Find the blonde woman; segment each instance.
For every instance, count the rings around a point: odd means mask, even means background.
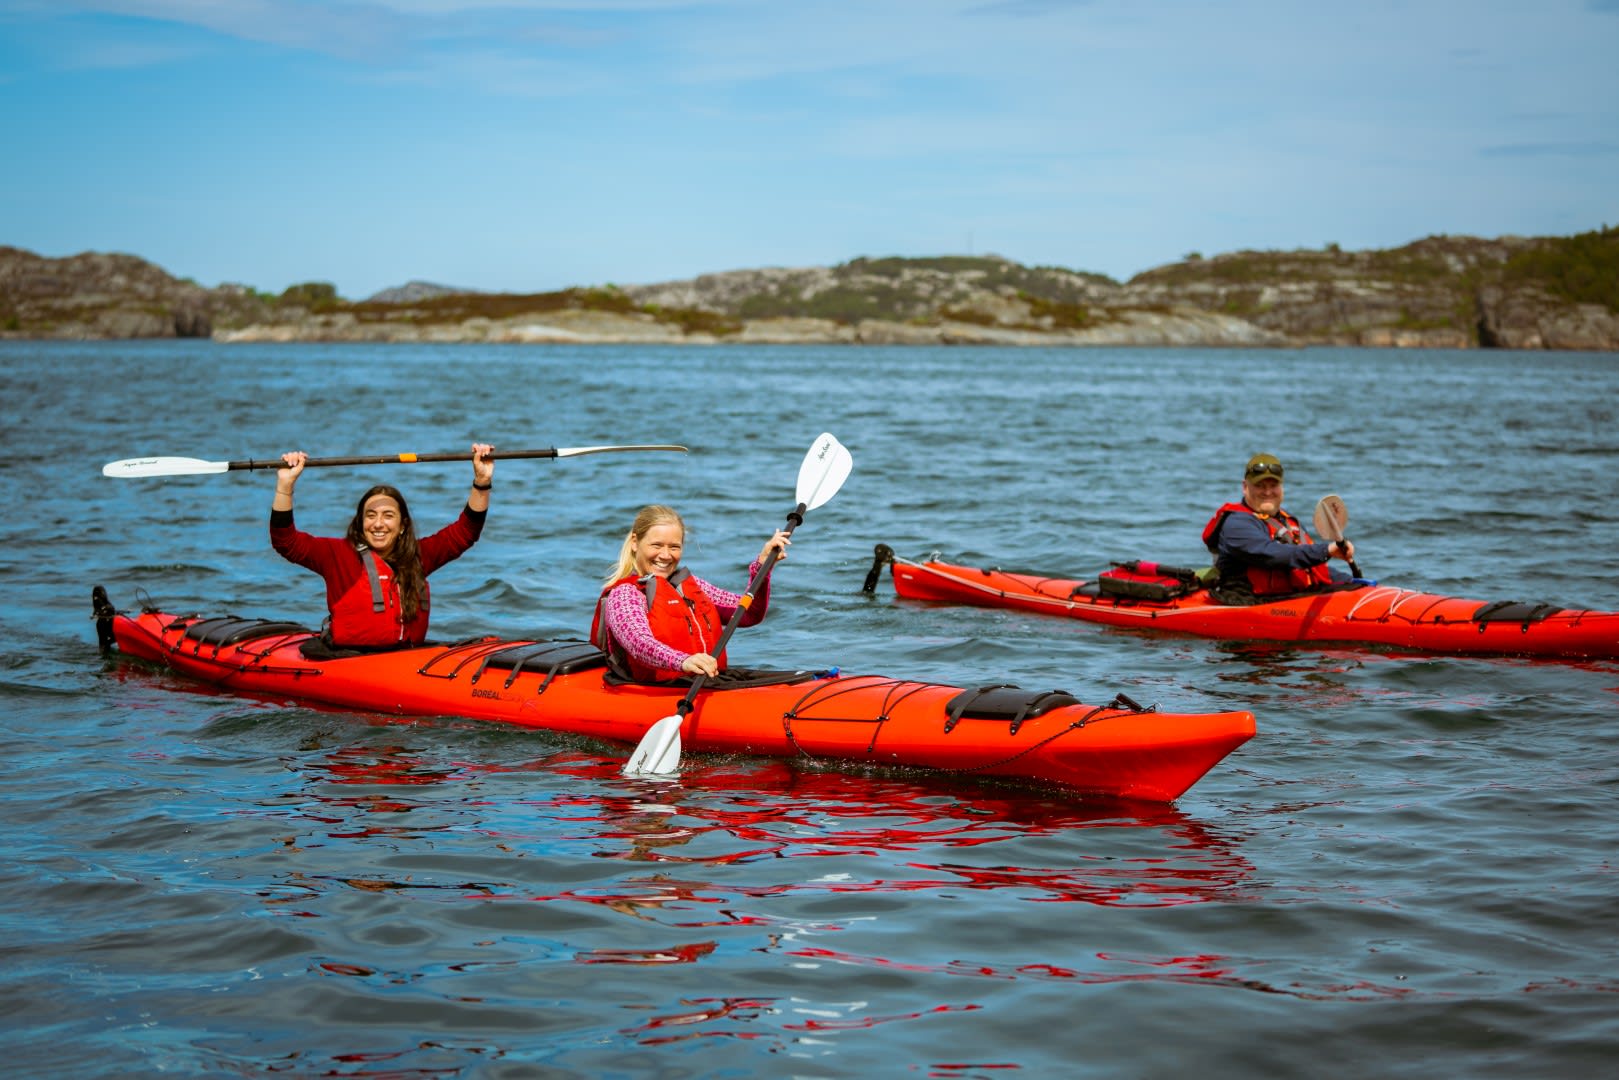
[[[674,508],[653,504],[639,510],[621,548],[617,564],[607,578],[594,614],[590,640],[608,654],[618,672],[637,682],[669,681],[689,676],[713,677],[726,668],[725,654],[710,653],[743,598],[700,579],[681,566],[686,525]],[[763,621],[768,605],[768,576],[743,612],[739,626],[751,626]],[[786,532],[778,529],[764,544],[748,571],[750,580],[774,549],[783,560],[790,542]]]

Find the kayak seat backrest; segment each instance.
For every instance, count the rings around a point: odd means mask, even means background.
[[[199,620],[191,624],[185,629],[183,637],[201,644],[223,647],[271,636],[314,633],[310,629],[294,623],[259,619],[243,619],[226,616]]]
[[[1486,624],[1493,622],[1517,622],[1526,631],[1531,624],[1538,622],[1564,609],[1557,605],[1545,603],[1538,604],[1510,601],[1495,601],[1483,605],[1472,614],[1471,621],[1477,623],[1481,634]]]
[[[1015,734],[1023,721],[1037,717],[1053,709],[1078,704],[1078,700],[1063,690],[1030,691],[1008,683],[961,691],[946,704],[946,723],[943,731],[950,733],[961,719],[981,719],[1008,722],[1010,734]]]
[[[470,680],[475,684],[488,669],[503,670],[509,672],[503,686],[510,687],[517,677],[525,672],[544,674],[549,678],[559,674],[569,674],[607,665],[606,654],[589,642],[577,640],[562,640],[530,643],[500,650],[484,658]]]

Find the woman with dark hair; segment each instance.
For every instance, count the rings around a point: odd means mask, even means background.
[[[404,496],[392,485],[376,484],[362,495],[344,537],[317,537],[298,530],[293,522],[293,490],[308,457],[302,450],[283,454],[270,516],[270,543],[282,556],[321,575],[326,583],[329,614],[321,636],[332,647],[370,649],[419,644],[425,639],[429,620],[428,575],[468,550],[481,535],[489,503],[494,463],[490,444],[472,444],[474,479],[467,503],[457,520],[419,541]]]

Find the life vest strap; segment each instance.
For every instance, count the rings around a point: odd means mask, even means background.
[[[372,595],[373,612],[382,614],[386,609],[379,575],[376,565],[377,558],[369,547],[356,545],[357,552],[367,572]]]

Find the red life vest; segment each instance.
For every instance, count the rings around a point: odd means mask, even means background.
[[[426,638],[429,610],[428,592],[425,581],[418,614],[407,624],[401,622],[401,602],[395,572],[380,555],[370,548],[356,549],[356,554],[365,566],[366,573],[356,579],[330,606],[326,635],[333,646],[344,647],[372,647],[404,643],[419,644]]]
[[[1306,591],[1332,582],[1330,571],[1325,563],[1308,568],[1276,568],[1250,563],[1245,565],[1246,577],[1256,597]],[[1266,527],[1271,539],[1289,544],[1308,544],[1314,542],[1294,516],[1279,508],[1275,515],[1261,516],[1244,503],[1226,503],[1218,509],[1203,531],[1203,541],[1212,553],[1219,554],[1218,534],[1227,516],[1234,513],[1244,513],[1259,519]]]
[[[642,682],[665,681],[685,677],[683,671],[652,667],[635,658],[611,635],[601,614],[607,594],[624,583],[634,583],[646,592],[648,607],[648,622],[654,638],[676,650],[688,654],[707,653],[723,634],[724,624],[717,608],[686,569],[681,566],[668,579],[650,574],[643,577],[628,575],[614,582],[603,590],[596,606],[590,637],[593,643],[627,667],[633,679]],[[727,668],[725,652],[715,657],[720,670]]]

